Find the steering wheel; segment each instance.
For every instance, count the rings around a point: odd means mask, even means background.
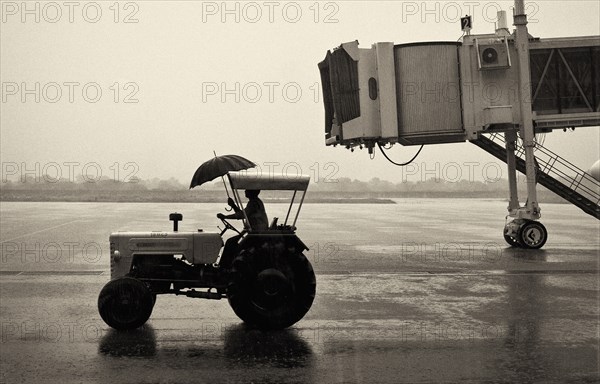
[[[224,218],[219,219],[222,221],[225,227],[222,231],[221,234],[222,235],[228,230],[232,230],[239,234],[241,234],[242,233]]]

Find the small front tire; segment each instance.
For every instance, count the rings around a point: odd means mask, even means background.
[[[101,317],[107,325],[118,330],[129,330],[137,328],[143,325],[147,321],[151,314],[154,304],[153,296],[146,284],[139,280],[129,277],[123,277],[111,281],[104,286],[99,295],[98,302],[98,309]]]

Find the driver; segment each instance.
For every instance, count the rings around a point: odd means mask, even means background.
[[[217,218],[222,219],[242,219],[247,216],[250,226],[253,231],[263,231],[268,229],[268,220],[263,202],[258,197],[260,190],[245,190],[245,196],[249,199],[246,208],[242,211],[230,197],[228,200],[228,205],[234,209],[235,213],[229,215],[225,215],[221,213],[217,214]]]
[[[263,202],[258,197],[260,190],[246,190],[245,195],[249,200],[245,209],[241,210],[230,197],[228,200],[228,205],[234,209],[235,213],[229,215],[225,215],[221,213],[216,214],[218,219],[244,219],[244,211],[248,219],[250,226],[253,231],[262,231],[268,229],[268,220]],[[226,241],[220,263],[223,265],[229,265],[233,258],[236,245],[242,237],[242,232],[241,234],[231,237]]]

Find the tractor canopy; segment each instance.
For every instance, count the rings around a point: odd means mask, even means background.
[[[292,176],[272,175],[252,175],[245,172],[229,172],[228,175],[230,182],[232,188],[242,190],[283,190],[306,191],[308,187],[310,179],[310,176],[302,175],[291,177]]]
[[[285,218],[285,222],[278,227],[288,228],[294,230],[300,210],[302,206],[310,180],[310,176],[304,175],[287,176],[279,175],[254,175],[243,172],[228,172],[228,177],[236,204],[243,210],[243,203],[240,197],[239,190],[270,190],[293,191],[291,201]],[[298,192],[302,192],[297,209],[293,218],[290,216]],[[244,222],[245,227],[252,230],[246,216]],[[277,224],[275,221],[270,229],[277,229]]]

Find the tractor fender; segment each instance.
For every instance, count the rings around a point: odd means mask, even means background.
[[[309,249],[303,241],[294,234],[276,233],[250,233],[240,243],[240,249],[246,249],[258,246],[261,246],[266,243],[276,244],[277,243],[283,243],[288,248],[295,248],[295,251],[301,253]]]

